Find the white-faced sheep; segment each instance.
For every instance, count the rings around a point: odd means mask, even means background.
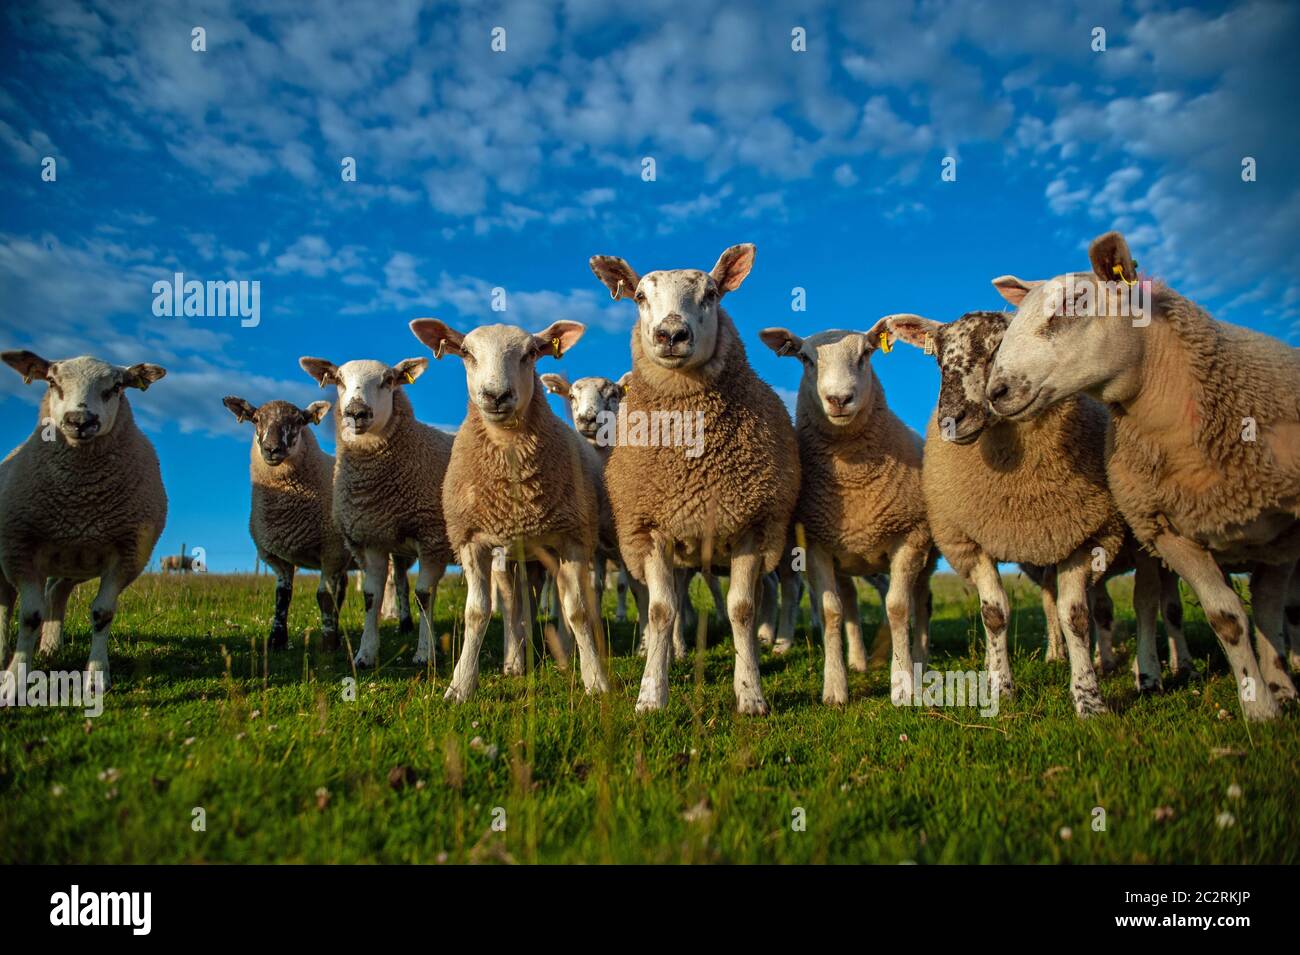
[[[797,357],[803,367],[796,412],[802,479],[794,519],[806,532],[808,569],[815,603],[822,611],[825,652],[823,702],[843,705],[848,693],[841,628],[845,612],[842,592],[854,586],[844,575],[890,574],[885,604],[892,637],[891,696],[897,702],[907,702],[913,695],[913,659],[923,652],[910,643],[909,626],[915,608],[928,607],[930,578],[937,556],[931,539],[921,482],[923,441],[890,410],[870,362],[879,332],[825,331],[803,339],[783,327],[762,330],[761,338],[777,355]],[[859,629],[856,651],[865,667],[865,654]]]
[[[1269,719],[1278,713],[1278,698],[1295,699],[1296,689],[1286,669],[1283,612],[1287,582],[1300,551],[1300,352],[1266,335],[1216,321],[1200,307],[1163,284],[1140,279],[1126,241],[1114,231],[1095,239],[1089,250],[1092,269],[1033,283],[1003,275],[993,284],[1017,308],[996,359],[987,395],[997,412],[1017,421],[1034,421],[1083,393],[1107,403],[1113,410],[1106,465],[1111,491],[1137,538],[1193,587],[1229,661],[1247,719]],[[1219,565],[1254,564],[1251,586],[1258,657],[1251,650],[1246,612]]]
[[[413,383],[427,368],[427,358],[406,359],[393,366],[371,360],[352,360],[339,367],[321,358],[302,357],[299,364],[321,387],[336,386],[338,398],[334,408],[336,459],[333,482],[333,519],[364,575],[365,624],[354,662],[357,667],[373,667],[378,659],[379,641],[378,618],[391,555],[409,562],[418,558],[420,567],[415,590],[421,618],[415,663],[430,662],[436,653],[431,623],[437,586],[453,554],[448,541],[442,506],[442,485],[451,452],[452,436],[417,421],[403,385]]]
[[[147,566],[166,519],[167,502],[155,449],[137,427],[124,389],[145,389],[165,375],[165,369],[151,363],[121,367],[87,356],[51,362],[29,351],[6,351],[0,357],[28,382],[39,380],[47,383],[33,434],[0,464],[0,577],[8,583],[0,587],[0,644],[16,591],[21,607],[17,645],[9,670],[18,673],[30,667],[38,634],[45,620],[56,626],[52,633],[59,636],[68,598],[77,583],[99,577],[101,584],[92,605],[92,642],[87,671],[93,679],[109,680],[108,640],[119,596]]]
[[[320,570],[317,600],[321,616],[323,646],[331,650],[338,646],[338,616],[347,591],[347,572],[352,563],[348,548],[332,519],[334,458],[321,450],[309,426],[319,423],[330,408],[330,402],[316,401],[303,410],[288,401],[273,400],[256,407],[242,397],[227,396],[222,401],[240,423],[249,422],[255,427],[250,456],[251,501],[250,530],[260,559],[274,569],[277,579],[273,620],[268,641],[272,650],[288,647],[287,619],[297,567]]]
[[[622,407],[627,409],[628,429],[611,454],[606,474],[622,554],[633,576],[647,584],[650,604],[647,627],[647,660],[637,705],[638,710],[660,709],[667,704],[672,632],[677,611],[675,566],[707,568],[730,564],[727,606],[736,655],[733,685],[740,713],[765,714],[770,709],[761,689],[755,633],[759,576],[775,569],[784,550],[799,479],[797,443],[787,410],[774,391],[754,374],[732,320],[719,304],[723,296],[738,289],[753,265],[754,246],[740,245],[727,249],[710,272],[690,269],[655,271],[640,277],[621,257],[594,256],[590,266],[615,298],[633,298],[639,314],[631,336],[633,368]]]
[[[926,504],[934,539],[951,566],[978,589],[988,645],[988,668],[1002,694],[1013,688],[1006,632],[1010,607],[996,566],[1001,560],[1052,568],[1058,619],[1066,640],[1071,668],[1071,687],[1076,711],[1083,716],[1105,711],[1089,651],[1089,590],[1118,559],[1128,532],[1107,488],[1104,470],[1105,408],[1079,397],[1028,426],[990,416],[984,393],[987,376],[1009,317],[999,312],[971,312],[949,325],[906,314],[885,319],[890,334],[935,354],[941,369],[940,399],[928,426],[923,477]]]
[[[579,340],[586,328],[577,322],[558,321],[537,336],[507,325],[482,326],[464,335],[434,318],[413,320],[411,331],[439,357],[453,353],[464,361],[469,398],[468,415],[456,435],[443,493],[448,534],[463,569],[467,585],[464,646],[445,697],[450,700],[467,701],[477,686],[480,648],[490,613],[491,575],[494,551],[520,560],[537,560],[555,575],[564,618],[576,638],[581,676],[587,692],[604,692],[610,688],[598,647],[603,640],[599,610],[589,574],[601,539],[601,465],[593,449],[551,411],[537,377],[536,361],[545,355],[558,358]]]

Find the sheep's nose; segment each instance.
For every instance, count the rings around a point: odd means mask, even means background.
[[[827,403],[834,411],[839,412],[852,403],[855,397],[853,393],[847,393],[838,395],[828,395],[825,399]]]
[[[990,381],[987,390],[987,396],[990,402],[996,402],[1006,397],[1009,391],[1009,385],[1007,381],[996,374]]]
[[[65,413],[63,419],[65,428],[72,430],[79,437],[91,437],[99,432],[100,422],[98,415],[85,411],[73,411]]]
[[[674,347],[680,344],[688,344],[691,339],[691,332],[689,326],[679,317],[670,316],[657,326],[654,337],[656,344],[660,346]]]
[[[500,408],[508,404],[513,398],[513,389],[507,388],[501,391],[495,392],[484,389],[481,393],[484,403],[492,408]]]

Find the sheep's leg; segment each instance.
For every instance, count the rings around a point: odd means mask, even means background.
[[[1042,606],[1047,630],[1048,644],[1045,661],[1064,661],[1068,656],[1064,637],[1061,628],[1057,603],[1057,569],[1053,566],[1044,568],[1042,572],[1041,593]]]
[[[1284,609],[1285,624],[1289,648],[1289,662],[1293,672],[1300,673],[1300,561],[1293,570]],[[4,654],[0,651],[0,663]]]
[[[745,715],[765,715],[771,710],[761,690],[758,647],[755,635],[755,606],[758,581],[763,569],[763,560],[755,545],[755,533],[748,533],[733,553],[730,568],[730,584],[727,599],[727,610],[731,625],[736,656],[733,686],[736,695],[738,712]]]
[[[286,648],[288,644],[288,635],[287,620],[291,602],[294,582],[295,566],[277,558],[268,558],[267,562],[275,570],[276,580],[274,612],[269,638],[269,645],[271,649],[277,650]]]
[[[616,622],[622,623],[627,621],[627,605],[630,576],[625,568],[620,568],[617,578],[617,597],[615,618]]]
[[[717,576],[710,572],[704,572],[703,576],[708,587],[713,604],[712,613],[713,622],[721,624],[723,620],[724,610],[726,606],[725,600],[720,583]]]
[[[783,654],[793,647],[794,637],[801,596],[801,583],[797,573],[786,569],[786,561],[783,557],[781,568],[778,572],[780,591],[780,614],[776,638],[772,648],[775,655]]]
[[[410,600],[408,574],[414,560],[394,555],[392,559],[391,573],[385,584],[385,601],[387,601],[387,592],[389,585],[393,588],[396,607],[396,613],[399,623],[399,633],[406,634],[414,631],[415,627]],[[392,617],[383,616],[381,607],[381,616],[386,620]]]
[[[913,588],[913,620],[912,653],[914,663],[920,663],[923,669],[928,666],[930,651],[930,622],[933,608],[930,586],[934,566],[931,561],[918,576]]]
[[[670,561],[670,542],[655,541],[646,556],[644,572],[648,596],[648,608],[643,626],[646,649],[646,661],[636,706],[638,713],[661,709],[667,705],[669,693],[669,673],[672,648],[671,639],[679,606],[676,591],[676,577]]]
[[[386,582],[389,555],[381,550],[366,548],[364,555],[364,586],[365,620],[361,642],[354,659],[354,665],[359,668],[373,667],[377,662],[380,643],[378,621],[383,588]]]
[[[848,699],[848,686],[841,629],[843,614],[842,593],[836,583],[837,577],[832,557],[824,547],[811,543],[807,547],[808,573],[813,603],[821,608],[823,627],[824,662],[822,702],[828,705],[845,705]]]
[[[1185,580],[1197,596],[1229,662],[1245,718],[1249,720],[1268,720],[1279,715],[1279,704],[1262,677],[1259,665],[1247,639],[1249,632],[1248,622],[1240,600],[1210,553],[1198,544],[1167,531],[1156,538],[1155,545],[1159,554],[1170,569]]]
[[[760,582],[757,639],[760,646],[766,647],[773,645],[778,624],[779,605],[778,580],[775,572],[761,575]]]
[[[1113,602],[1110,597],[1104,580],[1100,580],[1093,586],[1088,588],[1089,618],[1096,636],[1095,663],[1101,674],[1113,673],[1117,664],[1113,648],[1114,618]]]
[[[479,657],[485,632],[491,615],[491,576],[492,554],[489,548],[480,544],[468,544],[460,549],[460,560],[467,587],[467,596],[465,610],[464,642],[460,657],[455,666],[451,682],[445,694],[445,699],[454,702],[464,702],[472,696],[477,686],[479,667]]]
[[[980,552],[970,575],[970,580],[977,590],[981,603],[981,616],[985,629],[987,648],[987,660],[991,689],[995,695],[1010,696],[1014,690],[1006,630],[1009,619],[1009,603],[996,564],[986,553]]]
[[[1162,689],[1161,672],[1156,643],[1156,621],[1161,595],[1161,585],[1159,563],[1157,559],[1140,548],[1135,557],[1133,604],[1136,618],[1137,650],[1134,666],[1138,693],[1158,692]]]
[[[677,570],[676,590],[680,600],[679,611],[675,618],[672,633],[672,644],[673,656],[676,661],[683,661],[689,656],[689,650],[685,634],[689,632],[693,636],[699,621],[689,593],[695,572],[688,569]]]
[[[380,611],[380,621],[398,620],[398,613],[396,599],[396,572],[393,559],[390,555],[386,581]]]
[[[1165,625],[1169,648],[1169,668],[1172,678],[1180,682],[1201,677],[1193,665],[1191,653],[1186,641],[1183,629],[1182,602],[1178,576],[1159,563],[1161,612]]]
[[[108,652],[108,642],[119,596],[134,576],[124,579],[119,575],[117,568],[113,568],[101,577],[99,590],[92,604],[92,632],[91,649],[86,674],[86,686],[98,683],[98,691],[106,690],[110,683],[110,672]]]
[[[503,672],[507,675],[523,675],[525,671],[525,641],[528,628],[524,587],[525,568],[515,561],[506,569],[493,569],[491,576],[493,587],[498,596],[498,604],[503,621],[504,659]]]
[[[648,589],[644,584],[629,575],[629,587],[637,614],[637,630],[635,651],[640,656],[644,657],[647,650],[645,635],[647,627],[649,602]]]
[[[869,665],[885,666],[889,663],[892,653],[892,639],[887,615],[885,611],[885,604],[889,583],[887,575],[876,574],[867,576],[867,581],[878,594],[881,610],[881,618],[875,633],[869,656]]]
[[[18,635],[14,653],[7,669],[18,681],[25,680],[27,672],[31,669],[35,647],[46,613],[46,602],[43,578],[32,576],[19,578],[17,588],[20,604]]]
[[[44,622],[39,650],[43,654],[51,654],[60,650],[64,642],[63,628],[67,604],[76,582],[67,578],[51,578],[47,581],[46,590],[48,615]]]
[[[842,612],[842,625],[847,648],[848,668],[856,672],[867,672],[867,653],[863,638],[859,602],[855,582],[851,574],[837,573],[835,580],[835,585],[840,597]]]
[[[909,543],[897,548],[890,558],[889,588],[885,600],[885,607],[890,627],[892,642],[891,675],[891,700],[897,705],[905,705],[913,699],[914,678],[912,650],[909,627],[913,614],[913,600],[917,581],[922,575],[929,557],[928,543],[919,547]]]
[[[436,645],[433,627],[437,588],[445,573],[446,565],[428,557],[421,551],[419,557],[420,568],[416,583],[415,593],[420,615],[418,640],[416,652],[413,657],[413,663],[421,665],[431,663],[436,667]]]
[[[13,610],[17,597],[17,593],[14,587],[0,573],[0,666],[5,666],[10,650],[10,633],[13,616]]]
[[[1088,603],[1088,581],[1091,558],[1090,552],[1081,548],[1057,566],[1056,580],[1058,616],[1067,645],[1071,670],[1071,691],[1076,712],[1081,718],[1107,712],[1101,696],[1096,674],[1091,663]]]
[[[317,592],[317,599],[321,614],[322,628],[322,648],[330,652],[337,650],[339,645],[339,622],[341,610],[347,593],[347,571],[330,572],[323,567]]]
[[[1297,699],[1296,687],[1287,672],[1284,624],[1284,608],[1292,565],[1288,564],[1258,565],[1251,576],[1251,595],[1254,624],[1255,645],[1262,675],[1268,687],[1279,701]]]
[[[810,615],[812,627],[818,632],[824,631],[823,621],[821,615],[821,606],[819,602],[812,598],[811,579],[806,581],[810,596]]]
[[[599,616],[594,613],[596,602],[594,590],[590,582],[590,564],[584,555],[571,553],[561,556],[557,577],[557,589],[562,611],[576,642],[579,671],[587,694],[608,692],[610,687],[598,646],[603,640]]]

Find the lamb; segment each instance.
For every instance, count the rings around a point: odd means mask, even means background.
[[[1071,664],[1071,688],[1076,711],[1082,718],[1105,711],[1089,652],[1089,591],[1119,559],[1128,532],[1105,483],[1103,447],[1107,414],[1100,405],[1082,397],[1061,405],[1050,415],[1027,426],[990,416],[984,394],[986,377],[1009,318],[1001,312],[970,312],[949,325],[913,315],[893,315],[884,319],[889,335],[936,353],[942,375],[938,406],[928,425],[923,472],[926,507],[935,541],[951,566],[978,589],[987,642],[990,677],[1001,694],[1014,691],[1006,635],[1010,607],[996,565],[1002,560],[1054,569],[1052,593]]]
[[[0,464],[0,618],[1,645],[16,595],[21,599],[18,640],[8,671],[19,676],[31,665],[37,635],[46,620],[54,624],[41,650],[56,650],[68,598],[77,583],[100,577],[99,590],[92,604],[93,637],[86,674],[91,681],[109,682],[108,640],[119,596],[146,567],[166,521],[167,500],[154,447],[137,427],[124,388],[146,389],[167,374],[161,366],[141,363],[124,368],[87,356],[51,362],[29,351],[5,351],[0,357],[23,377],[25,384],[38,379],[47,382],[34,433]],[[0,663],[8,649],[0,646]]]
[[[338,616],[347,591],[347,572],[353,562],[342,535],[332,521],[334,458],[321,450],[308,425],[318,424],[330,409],[330,402],[316,401],[303,410],[288,401],[273,400],[256,407],[240,396],[227,396],[222,401],[240,423],[251,422],[255,430],[249,457],[252,488],[250,531],[260,558],[274,569],[277,577],[274,614],[268,645],[275,650],[288,646],[287,618],[297,566],[321,571],[317,599],[321,615],[323,645],[328,651],[338,648]]]
[[[558,358],[581,338],[586,327],[576,322],[559,320],[537,336],[508,325],[481,326],[464,335],[436,319],[418,319],[410,323],[412,333],[440,358],[447,352],[463,358],[470,399],[467,416],[454,441],[443,496],[449,540],[459,558],[466,579],[465,642],[445,698],[459,703],[469,699],[477,687],[480,649],[490,613],[491,573],[495,553],[514,557],[517,564],[529,559],[538,561],[554,574],[565,620],[577,643],[580,673],[587,693],[605,693],[610,687],[598,648],[604,638],[590,571],[602,539],[602,499],[601,464],[594,450],[554,414],[545,398],[535,369],[538,359],[548,354]],[[516,608],[502,608],[509,621],[523,604],[523,568],[516,568]],[[613,546],[612,528],[605,526],[606,546]]]
[[[392,366],[373,360],[352,360],[339,367],[322,358],[302,357],[299,364],[322,388],[334,384],[339,396],[333,411],[336,437],[332,518],[364,575],[365,625],[354,663],[358,668],[377,665],[379,645],[378,619],[391,556],[402,559],[402,573],[414,558],[421,564],[415,590],[421,620],[415,663],[433,663],[436,650],[431,626],[437,585],[454,556],[448,541],[442,506],[442,486],[451,452],[452,436],[417,421],[403,385],[412,384],[427,368],[427,358],[408,358]]]
[[[929,581],[937,559],[928,524],[922,486],[922,440],[891,411],[870,363],[883,323],[869,334],[838,330],[821,332],[804,339],[784,328],[765,328],[759,336],[778,356],[794,356],[804,365],[795,414],[802,485],[793,519],[803,527],[807,543],[807,564],[815,604],[822,612],[825,654],[822,702],[833,705],[846,704],[848,691],[841,626],[844,616],[843,592],[855,585],[845,575],[890,574],[885,604],[892,639],[891,698],[901,704],[913,696],[913,658],[922,656],[921,646],[909,642],[909,624],[914,610],[929,606]],[[856,651],[865,667],[865,654],[859,628]]]
[[[785,549],[786,535],[799,489],[798,448],[788,413],[774,391],[754,374],[732,320],[719,304],[723,296],[738,289],[753,266],[755,247],[747,243],[726,249],[710,272],[689,269],[654,271],[640,277],[623,258],[594,256],[590,266],[615,299],[633,297],[639,313],[631,338],[633,366],[623,404],[629,428],[610,456],[606,477],[622,554],[633,576],[648,586],[647,660],[637,704],[638,711],[657,710],[667,705],[671,637],[678,610],[674,565],[707,569],[719,564],[730,565],[730,586],[726,602],[736,653],[733,685],[739,713],[760,715],[770,711],[761,689],[755,629],[759,576],[775,570]],[[660,426],[651,440],[644,426]],[[664,434],[676,420],[677,434]]]
[[[1199,306],[1162,283],[1140,278],[1126,240],[1116,231],[1097,237],[1089,249],[1092,272],[1069,273],[1046,282],[1026,282],[1009,275],[994,280],[994,286],[1017,308],[994,365],[987,395],[995,410],[1013,420],[1027,422],[1087,393],[1112,407],[1106,471],[1114,497],[1140,543],[1153,551],[1194,589],[1239,682],[1243,712],[1249,720],[1269,720],[1279,713],[1278,699],[1296,699],[1296,689],[1285,667],[1284,607],[1286,585],[1300,552],[1300,352],[1266,335],[1216,321]],[[1258,660],[1247,639],[1250,632],[1243,605],[1220,567],[1253,563],[1251,586]]]

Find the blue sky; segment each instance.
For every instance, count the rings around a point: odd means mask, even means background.
[[[792,402],[799,368],[762,348],[757,329],[779,323],[804,334],[831,327],[867,327],[886,312],[914,311],[947,321],[968,310],[1003,306],[988,280],[1008,271],[1030,279],[1086,266],[1086,242],[1109,227],[1124,230],[1143,268],[1197,298],[1218,316],[1300,344],[1300,187],[1296,183],[1299,7],[1265,1],[1183,7],[1165,3],[867,3],[531,2],[433,6],[395,0],[364,16],[357,3],[20,2],[4,6],[0,95],[0,348],[28,347],[54,360],[88,352],[120,363],[159,362],[169,375],[132,404],[158,449],[172,508],[159,552],[202,545],[214,570],[251,568],[254,554],[247,532],[249,432],[220,405],[224,394],[307,403],[323,396],[295,363],[301,354],[394,361],[428,353],[407,331],[409,319],[433,315],[461,328],[501,319],[536,330],[561,317],[588,323],[588,335],[557,367],[572,376],[625,372],[633,306],[611,302],[586,265],[592,253],[621,254],[636,268],[710,267],[725,246],[749,240],[759,247],[753,274],[727,301],[759,373]],[[152,285],[178,271],[198,280],[258,280],[262,322],[154,316]],[[874,360],[895,411],[920,430],[938,395],[933,360],[902,347]],[[465,415],[463,366],[444,359],[408,390],[421,420],[454,428]],[[14,447],[32,430],[41,389],[0,367],[0,446]],[[341,181],[342,157],[356,158],[357,182]],[[491,311],[492,288],[507,290],[505,315]],[[943,157],[957,159],[957,181],[941,181]],[[807,311],[791,311],[792,288],[806,288]],[[505,27],[506,52],[491,51],[492,28]],[[1256,159],[1257,181],[1241,181],[1244,156]],[[206,53],[191,50],[192,28],[206,30]],[[57,160],[57,181],[40,179],[45,156]],[[642,181],[642,158],[655,158],[656,181]],[[793,28],[806,30],[806,52],[791,50]],[[1106,51],[1091,50],[1094,27],[1106,29]]]

